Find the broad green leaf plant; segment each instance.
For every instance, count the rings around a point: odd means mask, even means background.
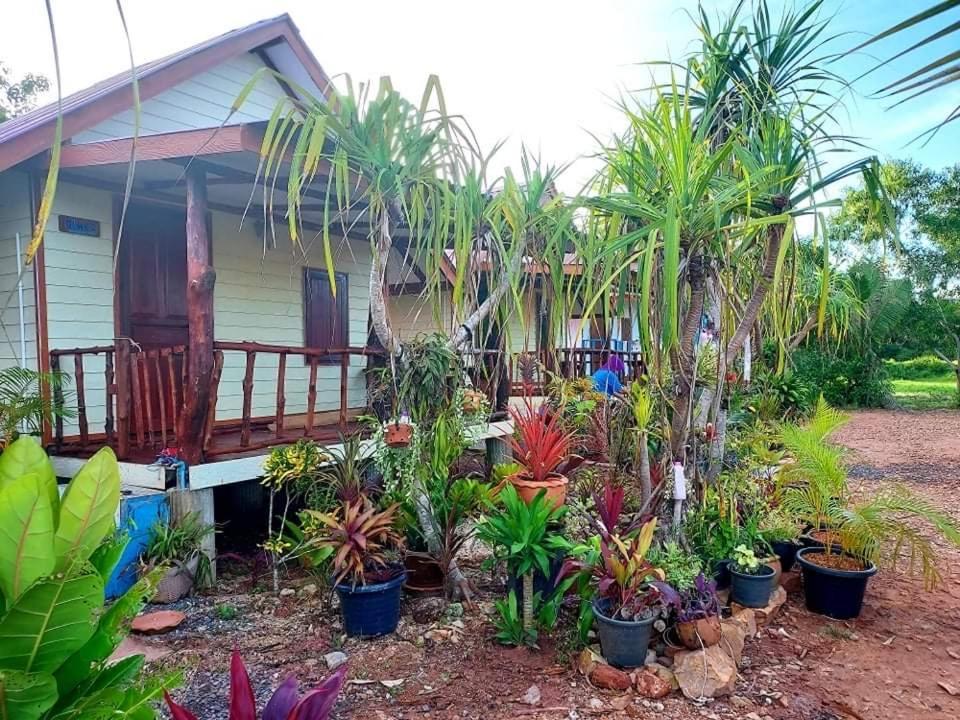
[[[126,543],[115,535],[115,518],[120,498],[119,468],[112,451],[105,447],[95,454],[70,482],[61,500],[52,466],[41,446],[26,436],[11,443],[0,456],[0,682],[0,718],[23,720],[64,720],[106,717],[157,718],[152,704],[177,678],[145,678],[142,673],[144,656],[132,656],[107,666],[107,660],[127,632],[129,623],[153,593],[158,575],[147,575],[105,610],[104,589]]]

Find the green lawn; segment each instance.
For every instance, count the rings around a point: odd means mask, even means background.
[[[951,372],[945,375],[921,379],[892,379],[895,403],[906,408],[920,410],[930,409],[957,408],[957,394],[955,377]]]

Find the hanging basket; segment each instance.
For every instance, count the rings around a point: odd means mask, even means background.
[[[413,427],[411,424],[396,422],[390,422],[385,425],[384,432],[384,441],[387,446],[394,448],[406,447],[411,443],[413,435]]]

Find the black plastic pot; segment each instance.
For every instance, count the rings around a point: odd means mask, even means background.
[[[608,613],[609,601],[597,600],[592,604],[597,623],[602,655],[609,664],[621,668],[642,667],[645,663],[650,642],[655,615],[643,620],[635,621],[627,621],[611,618]]]
[[[868,581],[877,571],[876,566],[870,562],[869,567],[859,571],[841,570],[821,566],[806,559],[811,555],[822,554],[826,551],[821,547],[802,548],[798,553],[797,559],[802,569],[805,600],[807,608],[813,612],[837,619],[850,619],[858,617],[861,611]]]
[[[731,580],[730,569],[730,559],[717,561],[714,565],[714,578],[716,582],[717,590],[724,590],[730,587]]]
[[[781,562],[781,570],[786,573],[792,569],[796,561],[796,554],[800,547],[796,541],[776,541],[771,544],[773,551],[779,558]]]
[[[345,632],[348,636],[361,637],[376,637],[394,632],[399,622],[402,586],[406,578],[406,572],[401,571],[393,578],[385,582],[363,585],[338,584],[335,588],[339,596]]]
[[[731,564],[730,568],[731,580],[731,601],[743,606],[753,608],[767,607],[774,586],[776,574],[773,568],[768,565],[760,565],[757,574],[750,574],[739,572]]]

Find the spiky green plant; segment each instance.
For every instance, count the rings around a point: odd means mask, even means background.
[[[786,485],[782,489],[782,508],[787,513],[816,530],[831,530],[827,540],[828,551],[835,544],[844,552],[880,566],[896,569],[905,561],[910,572],[921,571],[926,588],[934,588],[941,580],[941,559],[933,543],[936,536],[960,547],[960,523],[943,510],[900,485],[887,486],[866,500],[858,501],[849,488],[842,449],[829,441],[830,434],[847,420],[846,416],[830,407],[821,397],[809,422],[803,426],[789,425],[782,430],[782,441],[792,459],[783,472]]]
[[[16,366],[0,370],[0,449],[12,441],[22,432],[28,434],[40,434],[44,423],[52,423],[55,418],[71,418],[76,414],[69,405],[66,394],[69,377],[60,372],[40,372]]]

